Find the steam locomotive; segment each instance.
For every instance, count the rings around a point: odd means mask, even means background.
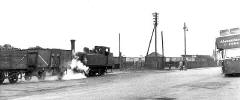
[[[113,55],[110,51],[110,48],[109,47],[101,46],[96,46],[91,50],[89,50],[89,48],[84,47],[84,52],[78,52],[77,51],[76,56],[78,56],[80,61],[82,61],[83,64],[89,67],[90,71],[89,69],[88,75],[90,76],[99,75],[104,75],[107,71],[108,69],[112,69],[112,67],[114,64],[114,60]]]
[[[0,84],[2,84],[5,79],[8,79],[10,83],[16,83],[20,77],[21,80],[24,76],[25,80],[30,80],[32,76],[36,76],[38,79],[42,80],[45,78],[46,74],[51,75],[58,75],[60,80],[66,70],[70,68],[70,64],[74,56],[78,56],[80,61],[90,68],[89,72],[85,74],[90,76],[93,75],[102,75],[106,73],[107,69],[112,68],[113,62],[113,56],[111,52],[110,54],[110,48],[102,46],[95,46],[94,50],[89,50],[89,52],[81,52],[75,53],[75,40],[71,40],[71,50],[55,49],[49,49],[37,48],[33,49],[17,50],[0,50]]]

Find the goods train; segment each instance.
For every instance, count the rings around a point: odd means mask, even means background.
[[[36,48],[32,49],[16,50],[0,50],[0,84],[2,84],[5,79],[8,79],[10,83],[16,83],[20,77],[20,79],[24,77],[25,80],[30,80],[32,76],[36,76],[39,79],[44,79],[46,75],[55,75],[59,76],[59,79],[61,79],[65,71],[69,68],[70,68],[70,64],[72,60],[75,56],[78,56],[79,58],[83,63],[85,65],[89,67],[89,73],[85,73],[85,74],[90,75],[101,75],[105,73],[107,69],[112,68],[113,62],[112,57],[113,59],[113,56],[108,47],[100,46],[96,46],[93,50],[94,52],[81,52],[75,53],[75,40],[71,40],[71,50],[55,49],[50,49]],[[74,71],[78,72],[78,69]]]

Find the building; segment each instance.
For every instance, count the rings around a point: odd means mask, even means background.
[[[146,56],[145,59],[145,63],[144,68],[155,69],[164,69],[164,64],[165,60],[163,56],[158,53],[154,52],[152,52],[152,53]]]

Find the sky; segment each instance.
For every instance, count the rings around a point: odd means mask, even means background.
[[[51,48],[70,49],[70,39],[76,39],[76,51],[83,51],[84,46],[85,47],[93,48],[95,45],[106,46],[110,47],[114,55],[118,57],[118,35],[120,32],[121,38],[121,51],[124,56],[133,57],[145,56],[153,27],[153,18],[152,13],[156,12],[159,13],[159,23],[157,29],[157,41],[158,51],[161,55],[161,31],[163,31],[165,56],[172,57],[178,57],[184,53],[184,38],[183,25],[185,21],[189,30],[187,33],[187,54],[197,55],[195,54],[211,55],[215,46],[215,38],[219,36],[219,30],[226,29],[235,28],[240,26],[240,14],[238,14],[240,8],[238,0],[0,0],[0,35],[1,33],[0,45],[6,44],[10,44],[15,47],[24,48],[39,46],[46,48]],[[154,40],[150,48],[150,52],[154,52]]]

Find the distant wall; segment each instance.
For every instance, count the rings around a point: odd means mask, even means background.
[[[209,67],[216,67],[217,65],[217,64],[213,57],[206,55],[188,55],[187,58],[187,68],[194,68]],[[188,60],[189,59],[191,60]]]
[[[114,57],[114,67],[112,68],[116,69],[119,69],[120,67],[119,57]],[[126,62],[126,57],[121,57],[121,62],[122,64]]]
[[[163,69],[164,67],[163,66],[163,62],[165,62],[165,59],[162,57],[147,57],[146,55],[145,59],[145,63],[144,68],[155,69]]]

